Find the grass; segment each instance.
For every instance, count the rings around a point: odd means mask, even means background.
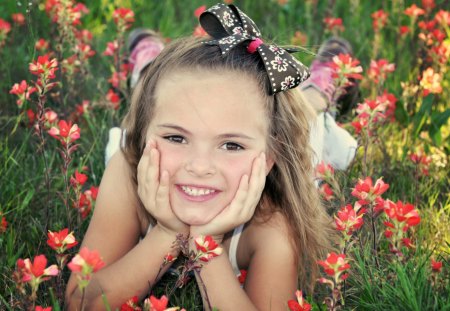
[[[417,37],[419,30],[416,22],[414,35],[401,37],[398,32],[399,25],[410,25],[410,18],[402,12],[413,3],[421,6],[421,2],[404,0],[381,2],[352,0],[308,1],[292,0],[281,6],[275,1],[234,1],[240,8],[254,19],[264,36],[281,44],[289,45],[297,30],[308,37],[304,45],[309,52],[297,55],[305,64],[310,64],[320,43],[331,34],[324,29],[322,19],[329,15],[342,18],[345,28],[341,34],[353,44],[355,57],[359,59],[366,73],[372,59],[384,58],[397,66],[395,72],[389,75],[383,87],[398,98],[396,109],[396,122],[387,124],[377,132],[378,140],[372,139],[368,161],[369,175],[375,179],[382,177],[390,186],[386,196],[395,201],[400,200],[413,203],[421,213],[421,224],[413,230],[415,249],[405,251],[405,260],[399,261],[389,251],[388,244],[383,235],[383,224],[379,222],[378,234],[380,266],[373,259],[368,238],[371,233],[369,226],[364,226],[358,235],[359,239],[349,251],[352,269],[346,285],[345,310],[450,310],[450,264],[450,222],[448,118],[449,81],[448,62],[441,67],[443,93],[424,97],[420,95],[409,97],[403,93],[401,82],[409,82],[417,85],[417,78],[430,62],[423,57],[424,45]],[[89,221],[79,219],[73,210],[71,219],[66,218],[65,183],[60,167],[64,164],[57,150],[59,143],[47,135],[43,147],[29,125],[25,110],[34,106],[32,101],[20,110],[15,103],[17,98],[8,93],[13,84],[25,80],[30,81],[35,78],[28,72],[28,66],[39,54],[33,46],[40,37],[56,41],[59,31],[44,12],[44,2],[31,2],[30,6],[17,0],[1,3],[0,18],[11,22],[11,14],[19,12],[25,14],[26,22],[24,26],[13,25],[4,46],[0,48],[0,143],[0,212],[8,222],[8,228],[0,236],[0,309],[13,310],[20,308],[22,298],[13,277],[17,259],[44,254],[54,263],[54,254],[46,244],[47,229],[54,231],[70,226],[78,240],[82,239]],[[70,175],[77,168],[87,167],[89,179],[87,186],[98,186],[104,169],[104,153],[109,127],[118,125],[126,110],[126,97],[119,110],[105,109],[105,96],[109,88],[108,79],[114,67],[110,59],[102,55],[107,43],[117,36],[111,15],[115,8],[124,6],[132,9],[136,15],[135,25],[159,30],[166,37],[172,39],[191,34],[197,22],[192,12],[201,5],[211,6],[215,1],[191,1],[99,0],[85,3],[90,11],[82,20],[82,27],[90,30],[93,35],[92,45],[97,54],[82,65],[85,70],[71,77],[59,73],[57,78],[63,84],[47,95],[46,106],[56,111],[61,119],[71,118],[76,106],[84,100],[90,100],[94,107],[90,113],[76,119],[82,133],[78,148],[70,165]],[[362,177],[364,151],[360,148],[356,160],[349,171],[336,173],[348,203],[351,190],[357,179]],[[171,304],[182,306],[189,310],[201,310],[201,300],[194,281],[171,296]],[[63,308],[63,303],[58,301],[58,287],[54,279],[41,284],[37,303]],[[428,175],[416,174],[416,167],[408,160],[409,153],[422,149],[433,158]],[[381,8],[389,14],[387,23],[380,33],[380,42],[376,44],[371,14]],[[362,98],[373,96],[375,83],[366,76],[361,83]],[[176,281],[168,275],[154,290],[158,297]],[[325,308],[320,304],[328,290],[320,285],[314,296],[316,310]],[[443,262],[443,271],[438,275],[431,273],[430,257]],[[440,9],[444,9],[445,0],[435,0],[436,6],[432,11],[430,18]],[[70,46],[65,45],[63,56],[70,57]],[[330,212],[340,207],[339,202],[332,202]],[[65,282],[69,274],[66,268],[62,277]],[[448,28],[444,40],[449,40]],[[75,249],[68,252],[72,255],[76,253]]]

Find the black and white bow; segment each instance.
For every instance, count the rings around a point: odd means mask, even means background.
[[[273,44],[265,45],[261,39],[261,34],[257,26],[248,16],[235,6],[220,3],[204,11],[200,16],[199,20],[202,27],[214,40],[207,41],[206,44],[214,45],[218,45],[223,55],[225,55],[232,49],[239,44],[248,43],[247,50],[251,53],[258,52],[265,67],[270,83],[270,89],[269,91],[271,95],[297,86],[308,78],[310,74],[308,68],[295,58],[286,50]]]

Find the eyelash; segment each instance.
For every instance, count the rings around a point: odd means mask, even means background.
[[[182,136],[178,135],[171,135],[162,137],[170,142],[174,143],[178,143],[183,144],[181,143],[186,143],[186,139]]]
[[[229,151],[240,151],[245,149],[243,146],[234,142],[226,142],[219,148]],[[166,140],[173,143],[181,144],[186,143],[186,139],[183,136],[179,135],[170,135],[162,137]]]

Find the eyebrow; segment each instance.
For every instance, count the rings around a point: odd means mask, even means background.
[[[240,138],[249,140],[253,140],[254,138],[245,134],[241,133],[225,133],[217,136],[220,140],[221,139]],[[167,128],[179,131],[187,135],[192,135],[192,133],[186,129],[182,127],[177,125],[164,123],[165,124],[161,124],[157,125],[157,127],[162,128]]]

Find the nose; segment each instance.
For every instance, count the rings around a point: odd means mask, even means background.
[[[194,176],[198,177],[213,176],[216,172],[216,168],[213,157],[210,153],[206,151],[196,150],[192,150],[185,164],[185,168],[187,172]]]

